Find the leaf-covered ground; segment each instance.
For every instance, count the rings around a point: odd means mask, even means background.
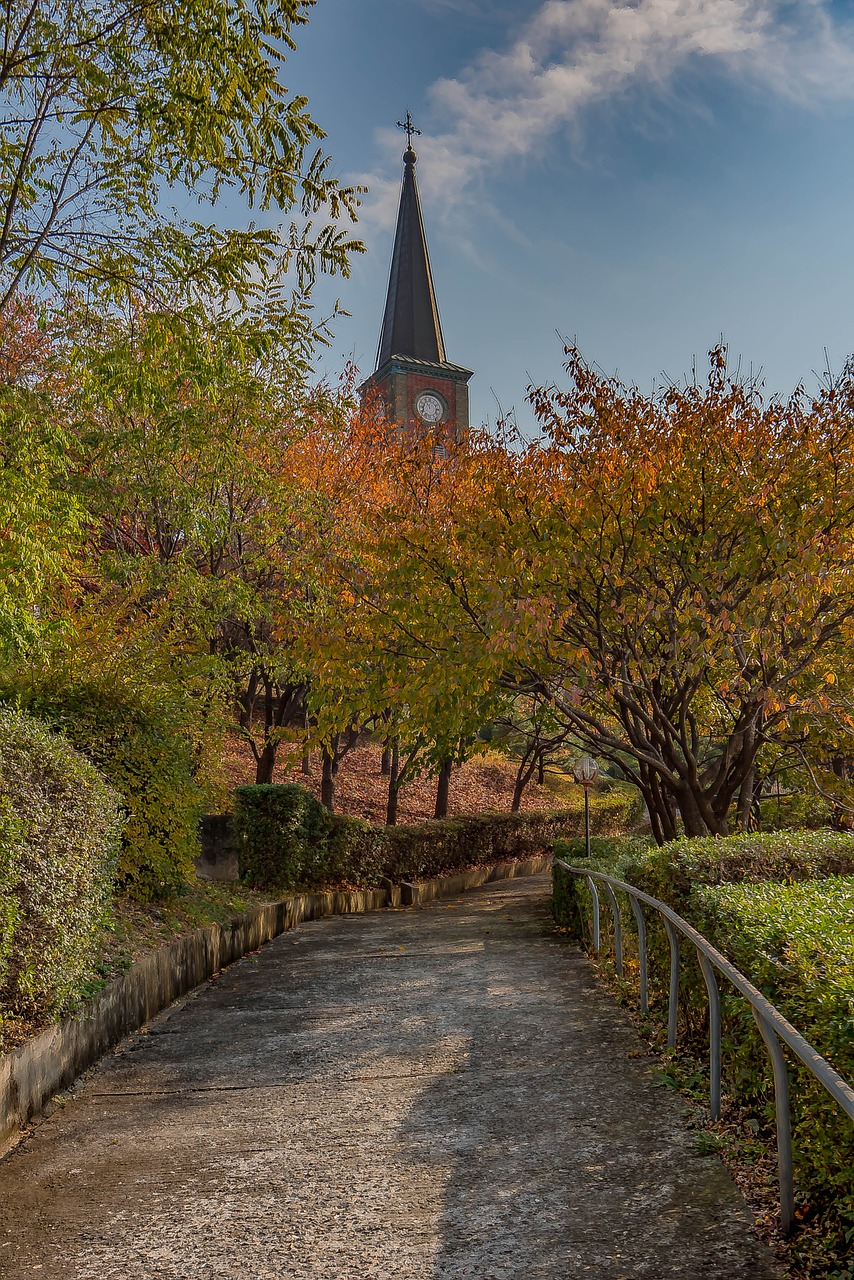
[[[449,815],[471,815],[491,811],[510,811],[516,770],[515,763],[493,751],[453,770],[449,798]],[[382,824],[385,820],[388,778],[381,776],[381,745],[364,741],[347,753],[341,761],[336,782],[335,809],[343,814]],[[522,811],[553,810],[569,802],[574,806],[581,803],[581,788],[561,774],[548,774],[548,787],[529,783],[523,795]],[[399,796],[398,821],[403,823],[433,818],[436,793],[436,777],[416,776],[406,782]],[[230,786],[253,783],[255,779],[254,761],[248,745],[235,738],[230,741],[224,764]],[[308,777],[301,772],[300,762],[286,757],[283,749],[274,777],[274,782],[297,782],[320,797],[320,761],[316,752],[312,760],[312,772]]]

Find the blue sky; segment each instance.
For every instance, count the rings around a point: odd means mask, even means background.
[[[418,174],[448,358],[472,368],[472,421],[495,420],[498,402],[527,426],[526,384],[560,379],[562,351],[556,332],[576,339],[587,358],[646,388],[663,374],[680,378],[722,334],[735,358],[764,371],[769,391],[786,392],[829,362],[837,370],[854,345],[854,6],[817,0],[398,0],[319,0],[288,64],[290,88],[308,95],[340,177],[369,184],[359,231],[369,247],[349,281],[320,289],[321,307],[337,295],[353,317],[338,321],[335,341],[321,365],[331,375],[353,354],[365,375],[374,368],[405,141],[393,124],[409,107],[424,135],[417,140]]]

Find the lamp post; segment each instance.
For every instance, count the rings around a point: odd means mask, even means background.
[[[589,756],[582,756],[576,763],[574,769],[574,775],[576,779],[584,788],[585,812],[585,833],[586,855],[589,862],[590,854],[590,829],[589,806],[589,791],[599,774],[599,769],[596,760]]]

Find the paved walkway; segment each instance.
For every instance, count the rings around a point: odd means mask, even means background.
[[[670,1279],[767,1280],[778,1272],[753,1235],[737,1193],[716,1157],[693,1155],[678,1097],[655,1087],[633,1032],[580,953],[550,933],[545,876],[488,887],[426,909],[337,918],[302,925],[220,976],[119,1047],[0,1167],[0,1277],[64,1280],[434,1280]]]

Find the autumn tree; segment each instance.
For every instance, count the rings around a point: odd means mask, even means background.
[[[849,645],[854,606],[852,563],[854,398],[847,384],[826,387],[812,400],[799,391],[787,401],[765,401],[757,384],[729,376],[723,350],[713,351],[708,381],[666,386],[649,395],[601,375],[568,350],[569,387],[533,390],[532,403],[545,435],[538,441],[473,439],[440,510],[396,530],[383,573],[374,574],[375,606],[419,663],[448,666],[450,688],[466,666],[510,691],[548,704],[559,723],[588,751],[616,764],[641,789],[658,839],[677,834],[723,834],[747,818],[760,754],[800,735],[799,716],[825,717],[833,701],[838,653]]]
[[[335,465],[328,474],[337,480],[327,489],[319,476],[317,486],[337,518],[336,536],[327,538],[321,553],[331,604],[304,633],[303,642],[314,656],[316,674],[311,695],[317,732],[329,738],[346,725],[377,725],[388,745],[388,823],[396,822],[399,792],[410,777],[425,772],[437,776],[436,816],[444,816],[452,765],[461,763],[478,744],[478,729],[495,715],[507,697],[494,677],[501,667],[476,635],[454,630],[444,589],[436,590],[413,548],[438,546],[449,537],[449,513],[454,510],[455,494],[465,489],[470,478],[465,463],[466,445],[426,433],[416,439],[387,422],[377,406],[365,406],[351,417],[349,436],[338,442]]]

